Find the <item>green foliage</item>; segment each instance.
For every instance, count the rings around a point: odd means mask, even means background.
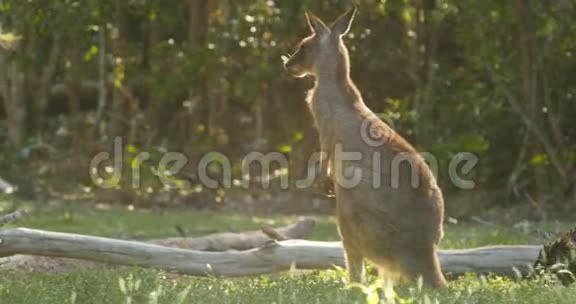
[[[278,150],[294,157],[296,171],[306,166],[305,154],[314,149],[316,135],[303,101],[306,84],[286,77],[279,56],[291,52],[299,39],[308,34],[303,12],[310,10],[327,19],[332,19],[350,5],[348,0],[299,2],[269,0],[220,2],[205,6],[203,1],[179,1],[167,3],[158,0],[138,1],[5,1],[0,2],[0,24],[15,36],[24,38],[19,53],[10,53],[10,59],[20,63],[27,76],[27,92],[40,91],[40,77],[51,60],[51,49],[57,42],[60,47],[50,85],[65,83],[80,97],[76,108],[89,112],[82,118],[94,134],[100,133],[102,139],[136,134],[129,144],[143,151],[161,146],[169,150],[183,150],[194,159],[205,152],[217,150],[231,156],[235,162],[258,141],[264,142],[261,150]],[[453,154],[463,151],[473,152],[483,160],[475,175],[481,187],[504,193],[528,193],[535,197],[542,193],[557,198],[573,183],[568,179],[576,160],[574,156],[576,129],[571,119],[575,114],[576,44],[572,19],[576,5],[570,1],[550,2],[505,2],[493,0],[433,1],[363,1],[351,32],[345,38],[352,55],[352,74],[369,106],[421,150],[434,152],[444,168]],[[74,86],[97,81],[103,68],[110,84],[103,119],[95,126],[93,119],[96,101]],[[65,114],[73,132],[80,132],[77,113],[52,103],[57,98],[47,98],[47,105],[40,105],[42,98],[31,93],[26,104],[29,120],[49,115],[35,112],[44,107],[58,114]],[[56,145],[60,142],[55,134],[63,124],[58,120],[51,128],[29,121],[29,133]],[[100,54],[105,54],[104,66],[100,65]],[[441,185],[450,181],[441,175]],[[62,145],[63,150],[76,148]]]

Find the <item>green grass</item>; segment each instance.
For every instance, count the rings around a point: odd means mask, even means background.
[[[156,211],[130,210],[126,208],[119,208],[91,209],[74,207],[76,208],[58,208],[43,210],[32,210],[32,215],[23,217],[15,226],[64,232],[122,238],[132,238],[136,239],[169,237],[177,235],[176,225],[182,227],[188,235],[193,236],[219,232],[236,232],[259,229],[263,226],[283,226],[298,220],[298,216],[283,216],[269,217],[226,214],[199,211],[197,212],[177,210],[163,211]],[[318,217],[316,225],[310,239],[317,240],[339,240],[334,223],[327,217]]]
[[[8,273],[0,273],[0,303],[261,303],[370,303],[369,287],[363,292],[358,288],[345,288],[337,271],[293,272],[248,278],[236,278],[232,279],[212,278],[175,277],[160,271],[139,269],[117,270],[103,270],[81,270],[70,273],[39,273],[23,277]],[[124,238],[152,238],[176,235],[175,225],[179,225],[192,236],[221,231],[238,231],[258,228],[263,225],[282,225],[295,221],[297,217],[283,216],[257,217],[176,210],[159,212],[145,211],[131,211],[124,208],[96,209],[59,207],[48,209],[38,209],[18,222],[18,226],[40,229]],[[482,278],[471,275],[450,283],[448,288],[440,291],[423,291],[415,285],[399,287],[395,290],[398,303],[503,303],[576,303],[576,287],[567,287],[542,281],[514,281],[498,277]],[[486,245],[534,243],[534,239],[518,229],[502,229],[465,225],[449,225],[442,248],[460,248]],[[335,224],[330,217],[316,217],[318,223],[310,239],[321,240],[338,240]],[[553,231],[566,225],[551,224],[542,227]]]

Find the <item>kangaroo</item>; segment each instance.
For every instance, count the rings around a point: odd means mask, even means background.
[[[312,34],[301,41],[293,55],[282,57],[286,72],[293,77],[313,76],[315,85],[308,93],[307,100],[318,130],[322,153],[326,156],[321,162],[333,186],[336,199],[336,218],[345,253],[347,273],[351,282],[361,282],[364,278],[364,261],[368,260],[377,267],[381,279],[393,282],[412,281],[421,277],[425,285],[432,287],[441,287],[446,284],[436,253],[438,243],[443,236],[443,226],[444,206],[442,193],[432,172],[424,160],[409,143],[394,131],[366,106],[360,93],[350,76],[349,54],[342,37],[348,32],[356,12],[355,7],[336,19],[332,25],[328,26],[313,14],[306,13],[306,18]]]

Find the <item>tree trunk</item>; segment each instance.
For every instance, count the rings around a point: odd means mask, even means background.
[[[114,81],[113,79],[114,88],[112,92],[112,99],[108,132],[109,138],[113,140],[117,137],[124,137],[129,123],[129,118],[126,112],[127,108],[127,102],[125,95],[122,90],[125,83],[127,52],[128,44],[125,38],[127,34],[125,20],[116,15],[114,22],[115,29],[110,40],[111,48],[114,60]],[[115,8],[119,16],[125,8],[124,3],[120,0],[115,0]]]
[[[108,71],[106,58],[107,56],[107,37],[106,24],[102,22],[99,27],[98,34],[98,77],[99,75],[98,84],[98,104],[96,113],[95,126],[95,130],[94,134],[97,139],[102,138],[105,134],[101,128],[101,124],[103,120],[104,113],[107,103],[108,93],[108,89],[109,83],[107,75]]]
[[[542,103],[538,101],[538,89],[537,85],[538,73],[536,66],[536,58],[537,47],[535,39],[535,35],[532,23],[534,19],[530,5],[530,1],[522,0],[516,0],[515,3],[517,16],[519,21],[518,27],[520,58],[520,65],[521,87],[520,95],[523,102],[521,106],[524,110],[524,119],[529,129],[534,137],[533,145],[530,146],[531,154],[535,155],[545,152],[549,158],[559,177],[563,188],[568,185],[566,169],[561,160],[562,151],[555,145],[550,141],[555,137],[542,124]],[[544,168],[540,166],[534,169],[536,180],[534,184],[536,199],[540,201],[539,197],[541,193],[538,190],[544,182],[545,176]]]
[[[1,46],[16,52],[21,52],[8,59],[4,50],[0,48],[0,93],[4,102],[4,106],[7,118],[8,138],[9,143],[13,148],[18,148],[23,144],[26,128],[26,121],[27,115],[24,91],[25,79],[25,75],[23,67],[23,60],[17,56],[25,52],[17,48],[23,44],[19,38],[14,41],[9,41]],[[30,28],[25,27],[20,20],[13,20],[15,29],[20,29],[19,33],[26,33],[30,32]]]
[[[55,73],[60,55],[61,49],[59,36],[54,35],[48,61],[42,70],[39,82],[39,87],[36,95],[34,116],[35,120],[34,124],[35,129],[40,135],[46,127],[46,109],[48,105],[48,101],[50,94],[50,90],[52,86],[52,80]]]
[[[210,1],[206,0],[188,0],[188,47],[191,55],[193,54],[206,45],[206,41],[208,30]],[[203,119],[205,125],[209,127],[208,131],[209,135],[213,131],[213,127],[211,121],[213,109],[212,98],[209,97],[207,93],[207,82],[206,77],[210,73],[205,71],[201,77],[198,77],[200,83],[196,83],[188,89],[188,97],[190,101],[201,101],[200,105],[202,106],[206,105],[207,116]],[[190,129],[190,133],[194,134],[197,124],[192,123],[188,126]],[[192,117],[197,107],[189,108],[189,116]],[[190,145],[191,141],[187,144]]]
[[[23,143],[25,134],[26,108],[23,89],[25,80],[25,76],[21,68],[20,64],[17,60],[13,60],[7,64],[8,68],[8,74],[5,79],[9,84],[4,85],[5,93],[5,107],[7,115],[8,129],[8,138],[12,147],[19,148]]]

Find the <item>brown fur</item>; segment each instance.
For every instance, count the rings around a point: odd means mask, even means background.
[[[363,263],[365,258],[377,266],[383,279],[398,280],[413,280],[421,277],[426,285],[436,287],[444,286],[445,282],[436,253],[437,245],[443,235],[442,223],[444,210],[442,194],[433,174],[423,159],[410,144],[395,132],[366,106],[358,89],[350,78],[348,52],[342,40],[352,21],[355,10],[351,10],[338,18],[329,28],[315,16],[307,14],[307,19],[313,34],[302,41],[293,56],[284,58],[286,71],[297,78],[309,75],[315,77],[315,87],[309,92],[308,101],[318,129],[322,149],[328,156],[323,163],[327,167],[334,184],[337,206],[336,216],[346,255],[347,269],[351,281],[360,282],[363,277]],[[335,149],[339,144],[343,151],[355,151],[361,154],[361,160],[342,162],[337,160]],[[339,173],[349,174],[355,170],[362,174],[358,184],[350,188],[339,181]],[[368,143],[361,135],[366,125],[370,126],[370,139],[382,141],[377,145]],[[380,159],[381,166],[374,166],[374,158]],[[419,183],[415,186],[410,183],[415,177]],[[382,181],[377,188],[373,184],[378,180]]]

